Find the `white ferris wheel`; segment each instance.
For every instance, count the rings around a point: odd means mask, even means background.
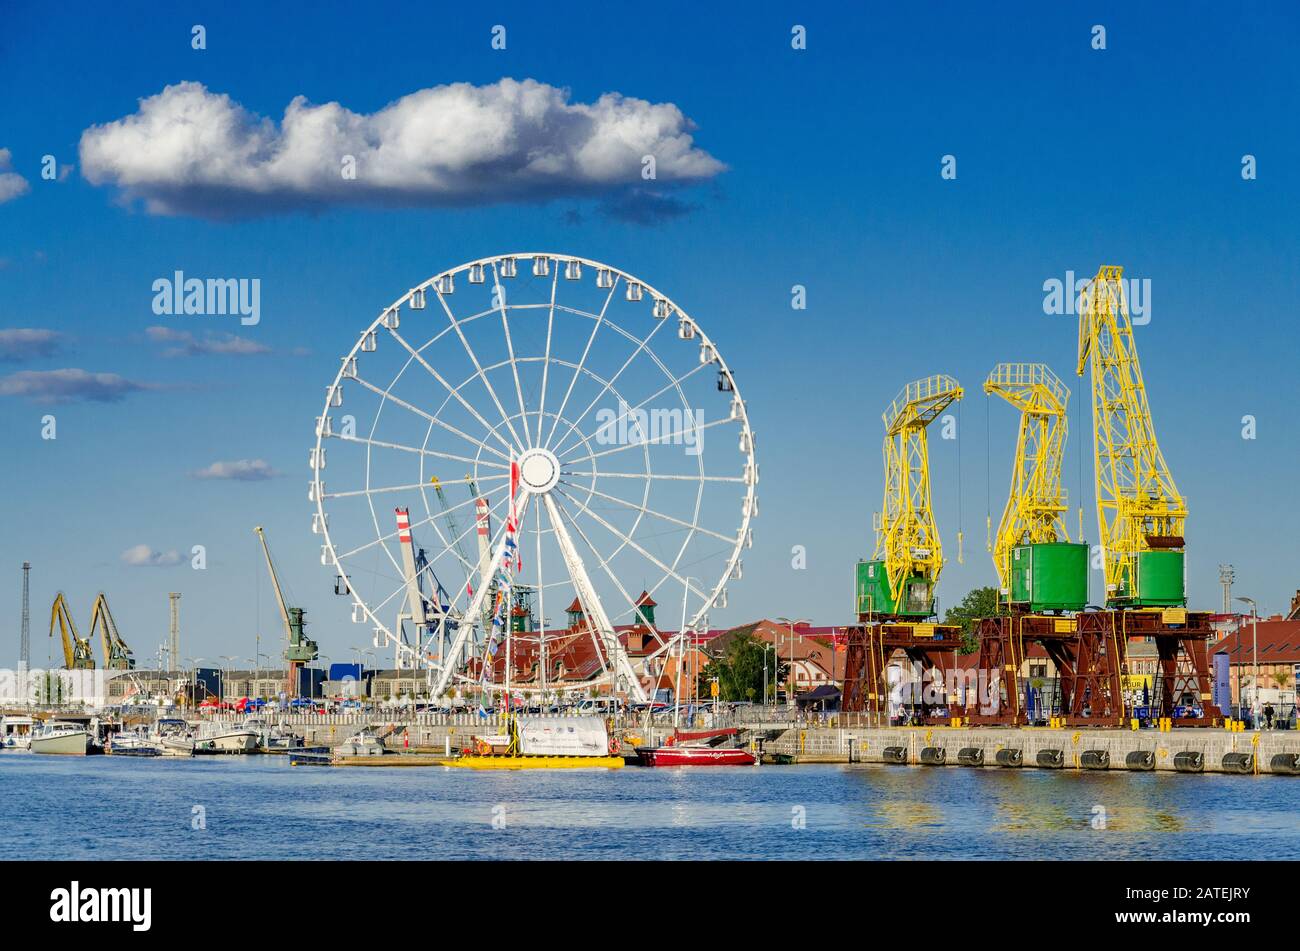
[[[394,650],[398,667],[425,669],[435,698],[462,689],[546,693],[601,686],[643,701],[647,694],[618,636],[629,627],[690,631],[706,628],[709,609],[725,607],[727,582],[741,578],[741,551],[752,543],[750,521],[757,513],[754,435],[732,371],[700,325],[662,292],[618,268],[561,253],[520,253],[472,261],[435,275],[402,295],[361,332],[328,388],[310,459],[314,531],[322,536],[321,561],[336,571],[335,591],[352,599],[352,620],[372,626],[374,645]]]

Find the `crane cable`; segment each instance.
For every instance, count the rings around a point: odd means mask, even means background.
[[[961,420],[962,411],[960,401],[957,405],[958,436],[957,441],[957,496],[958,522],[957,541],[958,549],[957,560],[958,564],[964,564],[963,549],[963,543],[964,535],[962,530],[963,525],[962,490],[962,474],[961,470],[962,456],[961,448],[964,431]]]
[[[989,396],[986,392],[985,406],[986,410],[986,548],[991,554],[993,547],[991,520],[991,417]]]

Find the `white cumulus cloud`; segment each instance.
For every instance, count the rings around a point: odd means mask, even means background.
[[[640,193],[644,156],[654,157],[656,186],[669,187],[713,178],[726,167],[693,143],[694,124],[673,103],[653,103],[610,91],[591,103],[571,102],[569,91],[537,81],[506,79],[482,87],[463,82],[417,90],[370,114],[356,113],[336,102],[314,105],[301,96],[290,101],[279,123],[251,112],[235,101],[196,82],[181,82],[141,100],[137,113],[85,130],[79,143],[82,173],[91,183],[117,186],[152,213],[220,218],[341,204],[404,206],[452,206]],[[349,160],[356,164],[353,179],[343,172]]]
[[[205,468],[191,473],[192,478],[210,480],[261,481],[280,475],[263,459],[243,459],[231,461],[217,461]]]
[[[11,151],[6,148],[0,148],[0,204],[23,195],[29,190],[30,186],[25,178],[12,170]]]

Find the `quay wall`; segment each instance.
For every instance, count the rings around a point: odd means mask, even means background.
[[[1247,771],[1254,774],[1288,773],[1285,764],[1273,769],[1274,756],[1287,754],[1300,761],[1300,730],[1242,732],[1205,728],[1181,728],[1168,731],[1083,728],[913,727],[843,727],[774,721],[742,725],[742,740],[759,748],[765,756],[801,763],[892,764],[885,751],[890,748],[904,750],[902,765],[922,766],[924,749],[942,749],[942,765],[962,769],[959,753],[973,748],[982,751],[984,768],[995,768],[998,750],[1020,750],[1022,768],[1052,768],[1039,766],[1040,751],[1060,751],[1061,768],[1078,769],[1108,758],[1105,769],[1126,771],[1131,753],[1149,753],[1150,768],[1159,771],[1178,771],[1179,753],[1201,754],[1203,772],[1238,772],[1223,761],[1230,753],[1254,756]],[[367,725],[393,731],[386,742],[390,750],[439,751],[458,748],[474,735],[500,732],[504,728],[496,716],[482,717],[472,714],[422,714],[414,716],[270,714],[266,719],[299,733],[310,746],[336,746]],[[672,733],[671,723],[618,728],[625,747],[660,744]],[[242,716],[217,718],[238,724]]]
[[[1254,756],[1247,772],[1262,774],[1273,773],[1273,757],[1286,754],[1300,758],[1300,733],[1293,731],[1232,732],[1227,730],[1183,728],[1167,732],[1070,728],[988,728],[908,727],[865,729],[788,729],[762,745],[765,753],[789,756],[796,762],[887,763],[886,748],[904,749],[905,765],[923,765],[924,749],[942,749],[942,765],[961,769],[960,755],[963,750],[980,749],[984,768],[997,768],[996,753],[1003,749],[1020,750],[1022,768],[1039,768],[1039,752],[1060,751],[1061,768],[1080,769],[1106,761],[1105,769],[1125,771],[1139,767],[1127,765],[1132,753],[1149,753],[1149,768],[1159,771],[1178,771],[1178,753],[1201,754],[1203,772],[1240,772],[1223,762],[1227,754],[1248,754]],[[1292,775],[1288,767],[1279,766],[1277,772]]]

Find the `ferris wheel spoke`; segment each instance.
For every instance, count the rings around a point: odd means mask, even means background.
[[[612,472],[606,471],[600,472],[590,471],[564,470],[563,475],[574,476],[608,478],[624,478],[700,482],[741,483],[745,480],[739,476],[707,476],[658,473]],[[578,489],[583,492],[587,489]]]
[[[424,483],[415,483],[411,484],[377,488],[370,487],[354,490],[347,490],[339,492],[322,493],[322,499],[342,499],[381,493],[385,492],[414,491],[424,488]]]
[[[434,416],[387,391],[382,390],[359,376],[351,378],[380,397],[384,401],[393,403],[428,421],[432,425],[437,425],[475,445],[494,454],[500,458],[508,461],[509,457],[479,440],[448,424]],[[393,448],[406,449],[412,451],[425,451],[411,447],[395,444],[389,444]],[[359,439],[339,434],[333,438],[348,439]],[[494,465],[484,461],[483,465]]]
[[[637,622],[637,607],[636,600],[621,583],[605,559],[575,519],[561,507],[557,506],[558,510],[578,534],[599,564],[603,571],[620,593],[629,606],[629,616],[633,623]],[[654,625],[648,625],[657,633],[658,628]]]
[[[554,270],[549,306],[547,328],[537,422],[537,446],[542,444],[542,430],[544,423],[547,388],[553,332],[558,284],[560,268],[557,266]],[[527,428],[525,417],[525,430]]]
[[[479,378],[483,383],[502,418],[503,422],[516,442],[516,451],[522,451],[527,444],[520,439],[494,388],[482,368],[477,356],[468,342],[459,323],[449,307],[441,291],[435,288],[438,299],[466,353],[473,364]]]
[[[615,278],[599,313],[595,318],[590,335],[587,340],[582,354],[567,388],[566,392],[546,440],[546,446],[549,447],[554,439],[555,434],[575,385],[584,368],[593,343],[601,326],[606,323],[606,313],[616,291],[620,278]]]
[[[577,426],[608,392],[610,388],[619,378],[622,374],[646,348],[662,327],[666,325],[667,321],[658,321],[650,333],[640,340],[636,348],[622,365],[604,385],[596,396],[570,425],[565,434],[561,437],[560,444],[564,443]]]
[[[507,306],[501,286],[497,266],[494,262],[493,270],[496,293],[509,360],[512,372],[520,410],[520,422],[524,432],[525,441],[528,447],[532,446],[531,436],[528,427],[528,417],[518,371],[518,362],[516,358],[507,315]],[[559,267],[554,269],[552,292],[552,302],[555,294],[555,283],[558,279]]]
[[[411,356],[421,366],[442,386],[447,390],[450,398],[454,398],[461,405],[495,438],[510,452],[514,449],[479,412],[464,398],[460,391],[462,387],[453,388],[434,367],[402,337],[395,330],[390,328],[389,333]],[[509,459],[508,455],[485,445],[482,441],[475,439],[413,407],[407,406],[419,415],[448,429],[504,459]]]
[[[427,489],[427,483],[413,483],[404,485],[373,487],[368,487],[356,490],[348,490],[341,492],[323,493],[321,499],[339,499],[401,491],[411,491]],[[508,478],[508,474],[485,474],[472,481],[481,482],[496,480],[502,480]]]
[[[367,445],[371,447],[392,449],[427,456],[465,463],[472,466],[486,466],[498,469],[509,469],[508,463],[499,463],[418,447],[378,440],[368,437],[351,436],[336,434],[333,438],[346,442],[353,442]],[[483,478],[493,477],[485,474]]]
[[[587,619],[590,630],[599,638],[605,654],[612,662],[619,678],[623,680],[629,692],[640,702],[647,698],[610,621],[573,541],[566,528],[558,505],[551,491],[541,497],[578,596],[578,603]],[[601,657],[603,668],[606,658]]]
[[[623,541],[661,570],[666,572],[684,585],[689,591],[693,591],[702,598],[707,598],[706,594],[690,584],[690,579],[684,577],[677,573],[674,567],[670,567],[654,556],[638,543],[593,511],[584,508],[585,513],[611,533]],[[556,491],[576,504],[577,500],[557,487]]]
[[[695,367],[680,376],[673,378],[661,388],[643,400],[635,406],[625,406],[617,417],[603,424],[591,434],[593,438],[596,434],[615,426],[630,413],[642,409],[645,405],[674,387],[678,388],[679,394],[681,385],[709,365],[697,363]],[[562,457],[565,450],[563,446],[568,445],[568,434],[553,450],[556,455]],[[683,411],[689,411],[683,393]],[[581,442],[585,433],[579,431],[578,436]]]
[[[632,442],[619,445],[581,457],[561,459],[561,464],[574,464],[595,459],[629,449],[647,446],[670,444],[672,440],[682,437],[687,433],[696,433],[698,438],[698,434],[704,430],[718,425],[733,422],[730,418],[724,417],[710,422],[694,425],[690,428],[664,434],[639,442]]]
[[[714,538],[720,541],[735,545],[739,539],[721,534],[698,524],[685,521],[628,500],[605,493],[590,487],[570,486],[577,492],[583,494],[589,493],[595,496],[624,506],[631,509]],[[570,485],[561,479],[560,484],[565,485]]]

